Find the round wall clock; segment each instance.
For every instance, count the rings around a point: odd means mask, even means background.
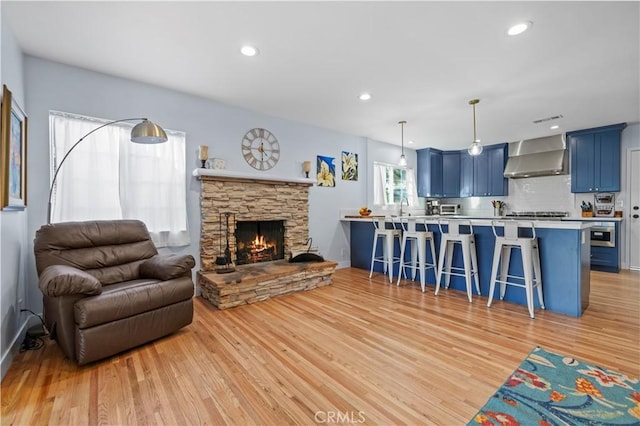
[[[249,165],[258,170],[268,170],[275,166],[279,159],[280,155],[280,147],[277,139],[272,133],[265,129],[261,128],[255,128],[248,131],[243,137],[241,145],[242,154]]]

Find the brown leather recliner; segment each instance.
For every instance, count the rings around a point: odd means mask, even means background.
[[[36,233],[34,249],[40,289],[43,293],[45,322],[51,337],[56,340],[66,356],[81,365],[110,356],[174,332],[192,322],[194,288],[191,273],[196,261],[189,255],[162,255],[158,253],[143,222],[135,220],[71,222],[44,225]]]

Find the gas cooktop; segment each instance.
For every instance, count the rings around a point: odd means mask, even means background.
[[[550,211],[515,211],[504,215],[507,217],[512,217],[532,219],[554,219],[566,217],[568,216],[568,212]]]

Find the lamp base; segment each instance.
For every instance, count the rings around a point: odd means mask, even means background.
[[[206,168],[206,161],[208,160],[201,160],[201,168]]]

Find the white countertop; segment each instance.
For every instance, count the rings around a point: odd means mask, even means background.
[[[624,218],[620,217],[603,217],[599,216],[601,217],[567,217],[562,219],[562,220],[571,221],[581,221],[602,222],[622,222]]]
[[[542,229],[584,229],[592,227],[594,221],[611,221],[615,219],[621,220],[621,218],[565,218],[553,220],[540,220],[520,219],[512,217],[480,217],[462,216],[440,215],[413,215],[409,216],[386,216],[395,222],[403,221],[413,217],[421,222],[429,224],[446,223],[448,220],[455,219],[469,220],[473,226],[491,226],[493,221],[502,221],[521,220],[529,223],[533,223],[534,227]],[[373,218],[369,217],[349,218],[343,217],[339,220],[346,222],[371,222]]]

